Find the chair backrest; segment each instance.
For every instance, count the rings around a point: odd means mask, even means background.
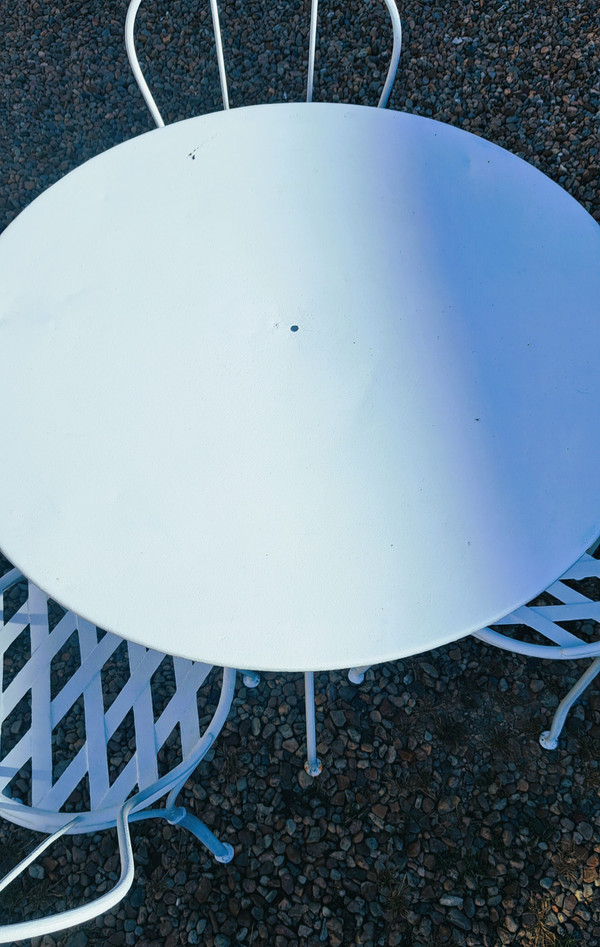
[[[175,755],[183,762],[191,758],[202,740],[199,716],[195,711],[198,692],[211,670],[211,665],[166,656],[99,630],[89,622],[55,607],[41,590],[29,582],[21,590],[20,600],[9,602],[0,581],[0,808],[9,819],[34,830],[56,831],[73,817],[71,798],[74,793],[83,800],[76,831],[93,831],[115,823],[118,811],[134,790],[144,790],[160,781],[165,745],[175,730],[178,737]],[[154,797],[145,800],[145,806],[166,793],[162,784]],[[28,798],[22,798],[25,782],[29,783]],[[25,781],[22,774],[30,768],[31,773]]]
[[[155,122],[158,127],[164,126],[164,122],[142,73],[135,49],[134,31],[135,19],[142,0],[131,0],[128,8],[125,27],[125,40],[128,59],[137,83]],[[394,82],[400,55],[402,34],[400,17],[394,0],[383,0],[390,14],[393,36],[391,57],[384,86],[377,106],[385,108]],[[217,0],[210,0],[210,4],[220,81],[223,109],[229,109],[229,94]],[[319,0],[311,0],[311,8],[309,38],[307,88],[306,101],[312,102],[317,33],[318,5]]]

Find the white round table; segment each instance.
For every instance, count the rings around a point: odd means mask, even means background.
[[[56,600],[107,629],[156,649],[224,665],[269,670],[314,670],[370,664],[427,650],[477,630],[528,601],[577,559],[600,531],[600,373],[599,368],[600,228],[575,200],[530,165],[480,138],[422,117],[355,106],[300,104],[244,108],[188,120],[138,137],[82,165],[32,203],[0,238],[0,345],[4,394],[2,463],[0,469],[0,546],[11,560]]]

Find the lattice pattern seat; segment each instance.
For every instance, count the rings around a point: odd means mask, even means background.
[[[506,616],[494,625],[476,632],[473,637],[504,650],[532,657],[559,660],[593,659],[591,664],[563,699],[555,712],[550,729],[540,735],[540,744],[549,750],[556,747],[569,710],[577,699],[600,672],[600,561],[592,555],[594,547],[585,554],[537,599]],[[351,668],[348,675],[352,683],[361,684],[368,667]],[[562,626],[567,623],[576,623],[577,633]],[[506,629],[506,633],[495,630],[500,627]],[[522,640],[523,636],[532,640]]]
[[[167,656],[100,631],[90,623],[54,605],[42,591],[13,570],[0,579],[0,654],[2,659],[0,693],[0,814],[23,827],[53,833],[0,882],[0,891],[61,835],[117,827],[121,861],[121,876],[113,889],[89,904],[49,917],[0,927],[0,943],[48,933],[80,923],[108,910],[125,895],[133,880],[134,864],[128,822],[157,816],[183,825],[196,835],[220,862],[231,860],[233,848],[219,841],[199,819],[174,804],[179,790],[207,752],[225,722],[233,698],[236,671],[224,668],[219,701],[211,717],[201,699],[212,689],[210,665]],[[153,803],[166,794],[165,807],[150,809]]]

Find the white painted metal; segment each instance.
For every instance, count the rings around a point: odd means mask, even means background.
[[[402,33],[401,22],[395,0],[384,0],[392,21],[393,39],[393,43],[391,57],[385,83],[378,103],[378,107],[382,108],[387,105],[389,98],[395,79],[401,51]]]
[[[495,623],[496,626],[524,626],[555,643],[551,645],[528,642],[489,628],[475,632],[473,636],[486,643],[511,652],[531,657],[559,660],[574,660],[593,658],[592,663],[560,703],[554,715],[550,730],[543,732],[540,737],[540,744],[549,750],[557,747],[559,737],[571,707],[600,672],[600,640],[585,642],[557,622],[595,622],[600,628],[600,600],[591,598],[565,584],[570,580],[593,578],[600,579],[600,562],[587,552],[559,579],[546,590],[560,604],[523,606]],[[350,668],[348,679],[355,684],[361,684],[369,666]]]
[[[164,121],[143,75],[135,48],[135,20],[142,0],[130,0],[127,12],[125,28],[125,42],[128,59],[135,79],[154,120],[157,127],[164,127]],[[394,0],[384,0],[392,21],[392,50],[386,80],[377,107],[385,107],[392,89],[396,74],[401,51],[402,33],[400,17]],[[229,110],[229,97],[217,0],[210,0],[210,4],[223,105],[224,110]],[[309,54],[307,88],[307,102],[311,102],[313,93],[318,13],[318,0],[311,0],[311,9],[309,33]]]
[[[309,30],[309,56],[308,67],[307,90],[307,102],[312,103],[314,78],[314,69],[316,54],[316,45],[318,18],[318,10],[319,0],[311,0],[311,10]]]
[[[0,625],[0,678],[4,672],[5,655],[29,627],[31,656],[8,682],[0,681],[0,724],[4,723],[27,693],[31,691],[31,718],[22,717],[23,732],[8,752],[0,749],[0,816],[33,830],[52,833],[0,882],[1,891],[61,835],[96,831],[117,825],[122,874],[114,888],[88,904],[44,918],[0,926],[1,943],[47,934],[84,922],[110,909],[125,895],[133,880],[134,863],[128,823],[147,818],[160,818],[185,826],[209,849],[217,861],[228,862],[234,853],[230,845],[219,840],[201,821],[174,802],[182,786],[210,748],[223,725],[232,702],[236,672],[225,668],[219,703],[207,727],[200,732],[197,697],[211,669],[209,665],[178,659],[173,660],[176,689],[155,722],[151,690],[152,675],[166,656],[127,642],[128,680],[105,712],[102,673],[105,667],[115,674],[114,655],[123,640],[110,633],[100,637],[93,626],[69,612],[50,630],[47,595],[29,582],[27,598],[14,615]],[[57,778],[53,777],[54,750],[53,730],[81,697],[84,711],[85,741]],[[135,718],[135,752],[111,784],[109,742],[130,710]],[[73,633],[77,636],[81,659],[78,667],[55,697],[51,698],[51,660],[68,648]],[[159,779],[156,756],[176,725],[180,729],[182,761]],[[86,774],[89,782],[90,809],[76,813],[63,811],[64,805]],[[31,766],[31,803],[12,798],[10,783],[28,762]],[[0,622],[4,613],[4,591],[22,578],[14,569],[9,578],[0,582]],[[165,807],[148,811],[153,802],[167,795]],[[19,658],[25,658],[25,647],[20,647]]]
[[[0,466],[0,539],[7,557],[55,598],[97,624],[151,647],[224,666],[297,671],[368,665],[427,650],[487,626],[533,598],[582,554],[600,531],[599,439],[592,436],[600,409],[600,374],[597,369],[600,285],[600,228],[561,188],[521,160],[476,136],[418,116],[354,106],[302,103],[234,109],[175,124],[120,145],[80,167],[32,203],[0,236],[0,343],[3,352],[4,436],[12,448]]]
[[[135,20],[142,0],[130,0],[127,11],[125,27],[125,45],[128,58],[134,77],[157,127],[163,127],[165,123],[146,82],[141,69],[135,48]],[[229,100],[228,89],[217,0],[210,0],[210,4],[221,91],[223,110],[229,110]]]
[[[541,733],[539,740],[540,744],[547,749],[555,749],[558,744],[558,740],[570,709],[575,702],[600,672],[600,657],[597,657],[565,696],[558,706],[553,717],[550,729]]]
[[[210,0],[211,12],[213,24],[213,29],[215,40],[220,82],[223,107],[227,111],[229,108],[229,102],[228,91],[222,44],[222,37],[219,19],[218,6],[217,0]]]
[[[348,678],[350,682],[354,684],[359,685],[363,683],[366,671],[370,669],[370,665],[366,665],[366,666],[350,668],[348,672]]]
[[[134,29],[137,12],[142,0],[131,0],[127,11],[125,27],[125,42],[128,59],[136,82],[142,94],[148,108],[157,127],[164,127],[164,122],[143,75],[135,49]]]
[[[565,584],[570,580],[593,578],[600,579],[600,561],[586,553],[554,583],[546,591],[560,604],[523,606],[494,624],[498,626],[508,626],[506,635],[486,627],[473,636],[488,644],[526,656],[560,660],[572,660],[586,658],[594,658],[589,668],[584,672],[559,705],[554,715],[550,730],[543,732],[540,737],[540,744],[548,749],[556,748],[560,734],[572,705],[600,672],[600,639],[585,643],[573,633],[562,628],[559,622],[595,622],[600,629],[600,601],[589,597]],[[511,625],[523,625],[550,641],[553,645],[536,644],[520,640],[510,635]]]
[[[402,37],[401,21],[396,4],[393,0],[384,0],[392,22],[392,50],[385,83],[377,107],[386,107],[395,79],[401,51]],[[309,55],[307,89],[307,102],[312,102],[314,82],[314,70],[316,54],[316,47],[318,12],[319,0],[311,0],[311,12],[309,32]]]
[[[317,755],[316,744],[315,694],[314,687],[314,672],[305,672],[304,676],[305,686],[305,711],[307,742],[307,759],[305,763],[305,769],[308,774],[313,777],[319,775],[322,770],[322,764]]]

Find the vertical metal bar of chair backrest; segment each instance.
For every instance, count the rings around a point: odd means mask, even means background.
[[[142,0],[130,0],[126,16],[125,31],[125,42],[128,59],[135,79],[157,127],[164,127],[164,121],[142,73],[135,49],[134,29],[136,16]],[[392,22],[393,42],[390,62],[383,90],[378,103],[378,107],[386,107],[395,78],[400,56],[402,35],[401,23],[395,0],[384,0]],[[223,105],[224,110],[230,109],[227,80],[217,0],[210,0],[210,4]],[[314,75],[318,13],[318,0],[311,0],[311,11],[309,33],[309,55],[307,85],[307,102],[312,102],[314,83]]]
[[[401,51],[402,33],[401,22],[395,0],[384,0],[391,18],[393,39],[391,56],[385,83],[377,107],[386,107],[395,79]],[[311,11],[309,35],[309,54],[306,102],[312,102],[314,83],[314,74],[318,13],[318,0],[311,0]]]
[[[380,99],[378,103],[378,107],[386,107],[395,78],[401,51],[402,33],[401,22],[395,0],[384,0],[392,22],[393,41],[391,57],[386,79]]]
[[[307,91],[307,103],[312,102],[314,73],[317,28],[318,8],[318,0],[311,0],[311,11],[309,35],[309,59],[308,68]]]
[[[216,48],[217,60],[218,64],[223,107],[227,111],[229,108],[229,102],[227,82],[222,43],[222,39],[218,9],[217,0],[210,0],[211,11]]]
[[[130,66],[137,84],[151,113],[157,127],[164,127],[164,122],[152,95],[142,73],[135,49],[134,30],[135,20],[141,1],[142,0],[131,0],[127,12],[125,26],[125,40],[126,50]]]
[[[136,82],[151,113],[157,127],[164,127],[164,121],[143,75],[135,49],[134,29],[136,16],[142,0],[131,0],[127,12],[125,26],[125,43],[128,60]],[[210,0],[211,11],[223,106],[226,111],[230,108],[226,75],[217,0]]]

